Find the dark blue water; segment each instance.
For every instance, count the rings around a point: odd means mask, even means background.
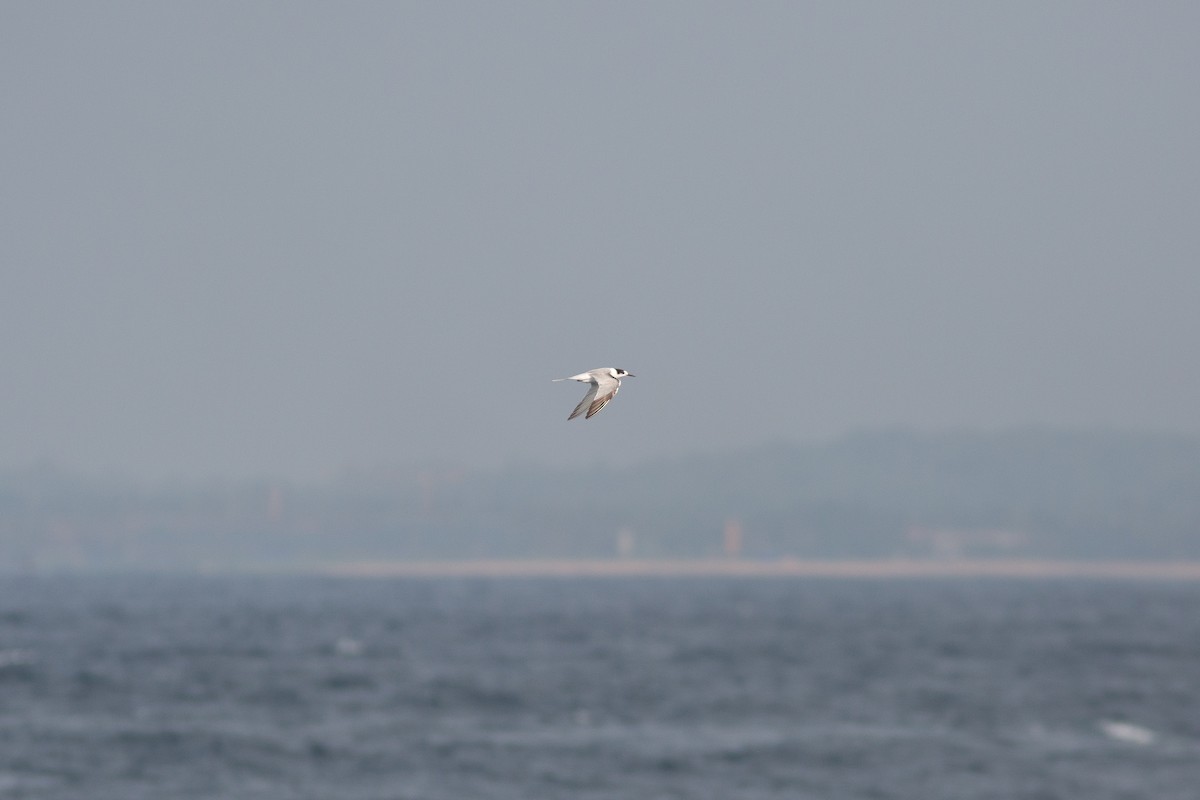
[[[1200,784],[1200,587],[1193,584],[965,581],[642,580],[411,580],[46,578],[0,580],[0,798],[174,799],[183,798],[427,798],[434,800],[569,798],[911,798],[915,800],[989,798],[1195,798]]]

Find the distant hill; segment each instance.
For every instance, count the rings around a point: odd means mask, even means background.
[[[383,471],[350,476],[331,485],[308,487],[268,482],[154,490],[98,484],[45,471],[0,475],[0,569],[177,569],[290,566],[331,560],[568,557],[693,557],[732,554],[753,558],[1019,557],[1089,559],[1200,559],[1200,438],[1114,432],[1064,432],[1032,429],[994,433],[966,432],[931,434],[894,430],[860,433],[817,444],[782,444],[617,467],[562,469],[528,466],[488,472],[421,469]]]

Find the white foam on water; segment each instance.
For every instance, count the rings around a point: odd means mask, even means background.
[[[346,657],[354,657],[362,655],[364,648],[363,644],[358,640],[348,637],[342,637],[337,640],[335,644],[335,650],[338,655]]]
[[[0,668],[29,665],[35,661],[35,656],[33,652],[29,650],[17,649],[0,650]]]
[[[1146,728],[1130,723],[1107,720],[1099,722],[1099,729],[1111,739],[1122,742],[1142,746],[1147,746],[1153,744],[1157,738],[1154,732]]]

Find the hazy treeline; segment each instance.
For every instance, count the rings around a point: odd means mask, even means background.
[[[1027,430],[996,433],[923,434],[907,431],[867,432],[817,444],[784,444],[618,467],[555,469],[530,465],[487,472],[445,468],[382,469],[347,475],[320,487],[265,481],[152,489],[88,480],[45,469],[0,474],[0,572],[58,569],[223,569],[243,567],[289,567],[338,560],[488,557],[676,557],[730,555],[753,558],[1022,557],[1097,559],[1200,559],[1200,438],[1148,434]]]

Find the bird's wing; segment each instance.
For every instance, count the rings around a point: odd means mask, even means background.
[[[588,395],[592,400],[585,418],[589,418],[596,414],[616,396],[620,386],[620,380],[606,373],[600,374],[594,374],[596,381],[593,391]]]
[[[580,415],[592,405],[593,401],[596,397],[599,386],[593,382],[589,390],[581,401],[567,419],[572,420]],[[593,412],[589,412],[588,415],[590,417]]]
[[[604,408],[615,396],[617,392],[617,387],[613,387],[610,392],[600,397],[596,397],[589,407],[585,418],[590,418]],[[595,390],[588,395],[591,397],[596,394]]]

